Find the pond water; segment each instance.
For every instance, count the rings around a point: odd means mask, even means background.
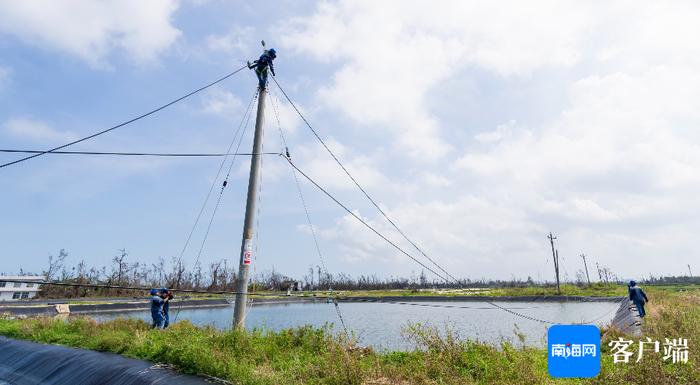
[[[447,325],[462,338],[497,344],[505,340],[519,343],[515,332],[525,335],[525,345],[544,346],[547,328],[545,324],[523,318],[494,307],[484,302],[445,302],[416,302],[412,305],[389,303],[340,303],[339,308],[348,329],[355,334],[360,345],[373,347],[380,350],[407,350],[413,347],[401,331],[410,323],[425,323],[444,330]],[[259,304],[251,307],[246,319],[246,327],[276,330],[304,325],[322,326],[331,322],[335,331],[343,330],[333,304],[321,303],[286,303],[269,305]],[[601,326],[611,322],[618,307],[618,302],[495,302],[501,306],[521,314],[559,323],[574,323],[588,321]],[[230,328],[232,323],[233,306],[210,308],[178,309],[176,302],[170,308],[171,321],[187,319],[197,325],[212,325],[221,329]],[[135,317],[150,321],[150,312],[146,311],[98,313],[91,316],[98,320],[107,320],[119,317]]]

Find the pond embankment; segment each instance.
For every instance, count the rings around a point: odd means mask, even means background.
[[[178,385],[201,385],[213,383],[203,378],[181,374],[164,366],[145,361],[128,358],[115,354],[43,344],[0,337],[0,384],[21,385],[48,384],[56,385],[91,384],[135,385],[160,383]]]
[[[0,314],[4,313],[15,316],[31,316],[54,315],[59,313],[86,314],[121,311],[140,311],[147,310],[150,305],[149,300],[143,299],[141,300],[121,300],[112,302],[100,303],[66,303],[66,301],[50,301],[42,303],[22,302],[24,303],[0,303]],[[224,307],[229,306],[232,302],[224,298],[216,299],[175,299],[172,304],[182,309],[193,308]],[[254,304],[274,304],[308,302],[322,301],[320,299],[309,297],[291,297],[254,298]]]

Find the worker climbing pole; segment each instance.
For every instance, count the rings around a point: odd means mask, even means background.
[[[252,64],[248,63],[249,68],[254,68],[259,81],[258,88],[258,104],[255,128],[248,189],[240,257],[237,285],[237,291],[234,309],[234,328],[244,328],[250,267],[252,263],[253,243],[253,236],[258,188],[262,147],[265,100],[267,92],[267,75],[268,67],[274,76],[272,61],[276,56],[276,51],[272,48],[264,51],[260,58]],[[263,48],[266,42],[261,41]]]
[[[249,70],[254,68],[259,81],[259,87],[261,90],[265,88],[267,83],[268,71],[272,73],[273,76],[275,76],[273,61],[276,57],[276,51],[273,47],[265,50],[258,60],[255,60],[252,64],[249,60],[247,63]],[[263,39],[261,42],[264,48],[265,47],[265,43]]]

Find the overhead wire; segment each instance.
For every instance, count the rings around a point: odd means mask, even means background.
[[[401,253],[420,265],[421,266],[435,275],[448,283],[451,281],[437,272],[407,252],[380,232],[341,202],[312,178],[301,170],[290,158],[283,157],[295,170],[333,201],[362,224],[373,232]]]
[[[229,178],[237,157],[234,155],[232,158],[228,168],[227,173],[222,184],[216,203],[213,210],[199,250],[197,255],[195,264],[199,261],[209,235],[213,221],[220,205],[224,190],[227,187]],[[243,131],[239,139],[235,153],[239,150],[246,132],[250,124],[250,120],[252,116],[252,106],[248,112],[248,113]],[[259,96],[257,90],[251,104],[251,107]]]
[[[309,299],[315,298],[318,299],[331,299],[336,301],[349,302],[364,302],[394,304],[398,305],[443,308],[470,309],[483,309],[483,307],[478,307],[411,302],[390,300],[382,298],[360,298],[337,296],[333,297],[329,296],[292,296],[296,298]],[[152,288],[146,287],[125,285],[78,283],[51,281],[44,280],[42,281],[17,279],[3,279],[2,282],[13,283],[31,283],[39,285],[74,287],[82,287],[106,289],[149,291]],[[198,294],[208,294],[229,295],[244,294],[237,291],[215,290],[179,289],[175,288],[170,290],[174,292]],[[499,308],[520,317],[547,324],[557,324],[558,322],[544,320],[524,315],[507,308],[499,306]],[[290,297],[289,295],[280,293],[265,293],[245,293],[251,296],[263,297],[284,298]],[[617,308],[613,308],[601,316],[595,319],[573,323],[574,324],[591,324],[605,317]],[[622,297],[614,303],[621,303],[626,300],[626,297]],[[491,301],[483,301],[491,305]]]
[[[297,107],[276,79],[277,78],[271,77],[284,96],[316,138],[356,186],[381,214],[402,236],[406,240],[427,259],[434,265],[454,281],[459,284],[459,280],[454,277],[431,258],[414,242],[408,237],[384,211],[359,183],[352,175],[328,146]],[[297,168],[291,159],[287,159],[290,165],[298,171],[317,187],[349,213],[404,254],[431,272],[449,283],[449,280],[428,267],[377,231],[365,221],[341,203],[307,175]],[[489,301],[490,305],[523,318],[545,323],[551,323],[551,322],[515,312]]]
[[[194,158],[201,157],[225,157],[234,155],[241,156],[266,155],[278,155],[281,153],[273,152],[249,153],[167,153],[145,152],[116,152],[94,151],[53,151],[46,154],[57,155],[94,155],[117,156],[136,156],[159,157],[190,157]],[[19,153],[36,154],[44,152],[40,150],[0,149],[0,153]]]
[[[459,283],[459,280],[453,276],[426,253],[412,240],[399,227],[359,183],[357,180],[349,171],[311,125],[278,82],[275,77],[272,77],[275,83],[284,96],[316,138],[355,185],[372,204],[378,211],[392,226],[395,230],[419,252],[435,266],[447,276]]]
[[[211,185],[196,217],[192,227],[178,257],[178,267],[190,242],[190,241],[209,200],[215,186],[219,179],[219,177],[229,155],[226,155],[220,164],[215,177],[212,181]],[[251,110],[257,95],[257,91],[256,90],[252,97],[231,140],[225,154],[230,154],[234,143],[246,120],[246,116]]]
[[[65,144],[22,158],[2,164],[0,164],[0,168],[2,168],[13,165],[38,157],[47,153],[53,152],[107,133],[149,116],[170,106],[202,91],[225,80],[248,67],[245,65],[223,76],[218,79],[184,95],[145,113],[123,122],[111,127]]]
[[[149,116],[227,79],[248,66],[244,66],[210,83],[169,102],[145,113],[106,129],[56,147],[42,151],[20,150],[0,150],[6,153],[31,153],[32,155],[2,164],[0,168],[11,166],[49,153],[62,154],[98,155],[196,157],[213,156],[224,156],[224,161],[217,174],[217,178],[228,156],[233,155],[233,159],[222,187],[197,258],[198,262],[213,220],[238,152],[238,147],[235,153],[230,153],[230,149],[224,154],[195,154],[100,152],[82,151],[58,151],[64,148],[80,143],[112,131]],[[401,230],[359,183],[342,163],[316,131],[293,102],[276,79],[272,77],[274,82],[297,113],[317,139],[356,186],[381,214],[401,235],[407,241],[427,259],[447,276],[458,282],[456,278],[431,258]],[[352,216],[400,252],[445,281],[450,282],[447,278],[424,264],[397,245],[352,211],[296,166],[289,156],[284,157],[292,167]],[[115,285],[91,284],[92,285],[51,282],[42,282],[38,284],[66,286],[81,286],[143,290],[148,288]],[[544,320],[518,313],[489,301],[490,305],[523,318],[545,323],[554,323]],[[198,293],[240,294],[238,292],[220,291],[204,291],[175,289],[174,291]],[[248,293],[252,295],[279,296],[260,293]],[[192,234],[191,232],[183,249],[186,249]],[[201,216],[203,209],[195,220],[195,226]],[[307,218],[310,222],[307,208],[304,201]],[[205,200],[205,206],[211,191],[213,186]],[[21,282],[10,280],[3,280],[7,282]],[[247,122],[250,118],[250,113]]]
[[[331,276],[328,270],[321,250],[316,232],[312,222],[306,201],[295,169],[291,168],[292,173],[300,200],[304,209],[306,219],[314,242],[315,248],[325,275],[327,280],[329,295],[332,295]],[[284,146],[284,153],[287,158],[291,159],[287,142],[281,124],[277,100],[277,96],[273,95],[271,103],[274,111],[279,133],[282,145]],[[350,335],[337,300],[333,299],[333,304],[346,336],[347,337]]]
[[[293,168],[297,171],[313,185],[361,223],[400,252],[428,270],[448,283],[451,283],[447,278],[442,276],[415,258],[378,231],[341,202],[334,196],[292,162],[290,158],[284,157],[292,168]],[[557,324],[558,322],[543,319],[518,312],[500,305],[490,300],[485,300],[486,303],[494,307],[511,314],[525,319],[546,324]],[[591,321],[585,321],[580,323],[583,324],[589,323]]]
[[[388,304],[412,306],[437,308],[460,309],[486,310],[490,309],[507,311],[513,315],[533,321],[546,324],[556,324],[560,323],[526,315],[513,311],[513,309],[537,309],[541,308],[540,306],[511,308],[500,306],[493,307],[493,302],[491,301],[483,301],[492,307],[481,307],[427,303],[400,301],[389,300],[382,298],[364,298],[342,297],[337,298],[343,302],[387,303]],[[574,324],[592,324],[606,317],[612,312],[617,310],[620,306],[612,308],[602,315],[591,320],[587,320],[571,323]],[[622,297],[613,303],[620,305],[626,298]]]
[[[60,286],[71,287],[83,287],[107,289],[135,290],[148,292],[153,288],[147,287],[123,285],[101,284],[77,283],[50,281],[23,280],[19,279],[3,279],[2,282],[17,283],[32,283],[38,285]],[[209,294],[226,295],[245,294],[237,291],[217,290],[209,290],[187,289],[174,288],[169,290],[175,292],[199,294]],[[270,293],[256,293],[252,294],[248,294],[263,297],[288,297],[287,295],[279,293],[280,294]]]

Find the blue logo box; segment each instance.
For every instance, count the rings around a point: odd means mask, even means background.
[[[597,326],[593,325],[552,325],[548,331],[548,370],[551,377],[578,378],[587,378],[594,377],[599,374],[601,365],[600,350],[600,332]]]

